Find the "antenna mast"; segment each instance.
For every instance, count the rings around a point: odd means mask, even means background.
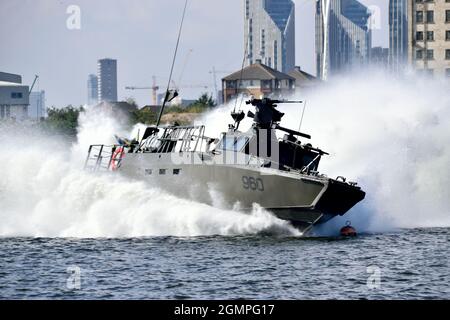
[[[173,58],[170,73],[165,96],[156,124],[156,127],[158,127],[160,123],[161,118],[164,111],[165,106],[166,102],[167,102],[173,99],[174,98],[170,98],[170,86],[172,79],[173,71],[175,63],[179,45],[183,25],[186,11],[188,2],[188,0],[185,0],[185,3],[184,7],[180,26],[177,41]]]
[[[303,106],[303,108],[300,122],[299,126],[299,130],[297,131],[301,131],[302,124],[303,120],[306,107],[306,101],[305,99]]]

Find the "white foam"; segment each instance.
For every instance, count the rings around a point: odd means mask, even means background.
[[[387,75],[373,72],[336,79],[314,92],[293,97],[308,100],[302,131],[312,134],[312,143],[330,152],[331,156],[322,158],[321,171],[332,176],[342,175],[359,182],[367,194],[367,198],[347,215],[328,224],[322,231],[338,230],[348,218],[360,230],[383,230],[401,227],[427,227],[450,226],[450,176],[449,172],[450,162],[450,96],[447,82],[417,79],[397,80]],[[110,115],[89,109],[80,118],[80,130],[77,143],[71,148],[54,138],[25,135],[2,131],[0,135],[2,143],[0,162],[2,166],[2,178],[0,182],[0,236],[87,237],[119,237],[171,235],[179,236],[252,234],[262,232],[280,233],[286,235],[299,235],[293,228],[256,206],[250,215],[231,210],[224,210],[182,199],[139,182],[131,181],[117,175],[92,175],[82,170],[88,146],[93,143],[113,143],[113,133],[125,134],[128,129]],[[203,116],[209,136],[217,136],[231,121],[229,112],[234,106],[233,102]],[[282,125],[298,129],[301,105],[282,105],[280,110],[286,113]],[[247,118],[240,127],[247,128],[251,123]],[[133,129],[134,137],[141,126]],[[250,107],[242,105],[244,111]]]
[[[0,155],[3,171],[0,187],[0,236],[65,237],[107,237],[223,235],[252,234],[263,232],[285,235],[299,235],[298,231],[256,205],[251,214],[245,214],[237,211],[220,209],[180,198],[162,191],[156,187],[151,187],[141,182],[131,181],[116,174],[92,174],[82,170],[83,164],[89,144],[94,143],[114,143],[113,134],[126,130],[110,115],[89,109],[80,118],[79,143],[71,147],[52,138],[2,133],[3,151]]]
[[[330,223],[331,229],[338,230],[349,218],[360,230],[375,231],[395,228],[432,227],[450,227],[450,145],[450,94],[448,81],[425,78],[415,78],[409,75],[402,79],[374,70],[365,70],[361,73],[336,78],[317,90],[309,92],[301,92],[290,98],[297,100],[306,99],[307,104],[302,131],[312,135],[311,143],[331,153],[330,157],[323,157],[320,170],[332,177],[342,175],[360,184],[367,193],[366,199],[352,210],[349,214]],[[283,126],[298,129],[303,105],[279,104],[279,110],[286,113],[282,121]],[[204,117],[210,128],[223,128],[223,119],[231,120],[228,113],[235,105],[231,103]],[[246,123],[240,127],[247,129],[249,118]],[[241,104],[246,112],[250,107]]]

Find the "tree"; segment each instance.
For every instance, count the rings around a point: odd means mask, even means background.
[[[48,117],[43,120],[40,124],[43,130],[53,134],[64,135],[71,137],[75,137],[77,133],[78,121],[79,114],[84,111],[83,107],[76,108],[70,105],[65,108],[60,109],[58,108],[52,107],[47,110]]]
[[[157,119],[157,113],[153,111],[148,108],[142,108],[144,109],[137,110],[133,112],[133,116],[132,121],[134,123],[141,123],[150,125],[151,124],[155,124]]]
[[[130,105],[134,106],[137,110],[138,109],[138,105],[136,101],[133,97],[129,97],[125,99],[125,103],[126,102]]]
[[[214,100],[211,96],[206,93],[203,93],[197,100],[195,103],[201,105],[203,105],[207,107],[211,107],[215,106],[215,104]]]
[[[187,112],[198,113],[204,112],[205,111],[210,108],[214,107],[215,105],[214,99],[207,93],[203,93],[198,99],[187,108]]]

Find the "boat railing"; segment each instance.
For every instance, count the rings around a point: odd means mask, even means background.
[[[88,151],[88,155],[86,159],[84,169],[90,171],[107,171],[115,169],[120,167],[122,159],[122,155],[125,153],[124,146],[116,145],[91,145]],[[123,148],[120,151],[119,148]]]
[[[159,136],[155,135],[148,138],[146,142],[143,143],[143,152],[155,152],[159,153],[180,152],[193,152],[202,151],[204,140],[209,138],[205,137],[205,125],[199,126],[172,126],[163,128],[162,134]],[[156,147],[151,148],[152,145]]]
[[[289,166],[270,159],[261,158],[250,154],[248,156],[248,160],[246,164],[249,166],[257,167],[276,168],[282,168],[287,171],[300,174],[312,176],[324,176],[319,171],[310,169],[311,165],[316,161],[317,161],[317,157],[308,164],[301,169],[294,168]]]

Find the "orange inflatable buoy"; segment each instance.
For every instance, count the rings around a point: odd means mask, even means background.
[[[353,237],[357,235],[356,230],[356,229],[351,226],[351,222],[349,221],[347,221],[345,226],[342,228],[341,228],[340,232],[341,236],[349,237]]]
[[[125,154],[124,147],[122,146],[120,147],[118,147],[113,153],[111,157],[111,170],[113,171],[117,171],[120,165],[120,163]]]

